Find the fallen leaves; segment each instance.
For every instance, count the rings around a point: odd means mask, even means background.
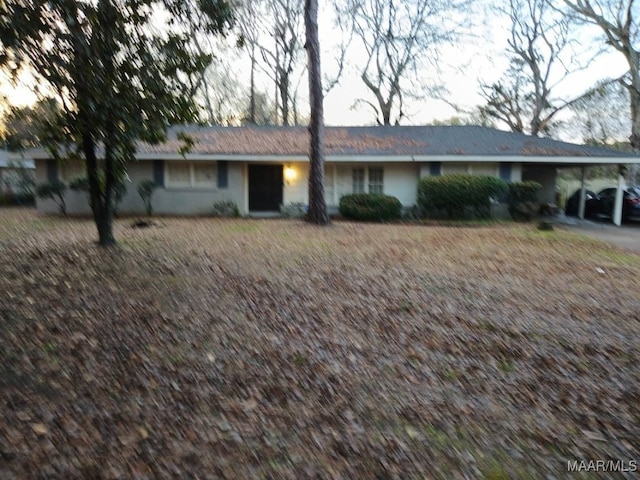
[[[166,219],[155,229],[131,229],[126,220],[117,224],[120,247],[111,251],[95,247],[91,222],[47,219],[48,230],[31,231],[0,210],[0,318],[0,477],[14,478],[280,478],[397,478],[568,477],[566,459],[639,458],[640,302],[636,288],[640,263],[614,263],[605,247],[557,232],[541,238],[533,227],[452,228],[338,223],[324,230],[293,221]],[[593,272],[606,267],[606,283]]]
[[[32,429],[37,435],[45,435],[49,433],[49,430],[46,425],[45,425],[41,423],[34,423],[30,425]]]

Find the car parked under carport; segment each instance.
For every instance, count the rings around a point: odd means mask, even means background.
[[[590,207],[594,209],[594,215],[600,218],[613,218],[614,213],[615,202],[617,187],[604,188],[599,192],[596,197],[591,203]],[[636,220],[640,220],[640,187],[629,187],[623,189],[622,212],[622,221]]]
[[[565,204],[565,215],[570,216],[578,216],[581,189],[578,189],[568,198]],[[589,190],[585,190],[585,217],[589,218],[593,216],[595,212],[595,206],[597,194],[593,191]]]

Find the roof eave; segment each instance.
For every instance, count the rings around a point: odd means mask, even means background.
[[[478,162],[561,164],[572,165],[593,165],[631,163],[640,163],[640,157],[629,157],[625,156],[617,157],[575,156],[548,156],[500,155],[352,155],[346,154],[334,155],[330,154],[325,156],[325,161],[343,163],[378,162],[397,163],[426,162]],[[192,153],[183,155],[176,153],[153,153],[145,152],[136,154],[137,160],[165,160],[214,161],[220,160],[233,161],[262,162],[306,162],[310,159],[306,155],[234,154],[210,153]]]

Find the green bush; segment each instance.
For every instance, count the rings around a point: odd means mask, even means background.
[[[12,192],[0,192],[0,205],[5,206],[15,205],[16,203],[16,195]]]
[[[81,176],[83,177],[77,177],[69,182],[69,189],[75,192],[89,192],[89,183],[87,177]]]
[[[144,180],[139,183],[137,189],[138,193],[142,199],[145,205],[145,209],[148,216],[152,216],[152,198],[153,194],[158,187],[154,180],[147,179],[149,180]]]
[[[66,203],[64,197],[67,187],[64,183],[58,180],[55,180],[50,182],[39,184],[36,188],[36,194],[39,198],[52,199],[56,202],[62,215],[66,216]]]
[[[341,215],[346,218],[355,220],[372,221],[379,221],[392,220],[401,218],[402,203],[396,197],[388,196],[381,194],[366,194],[351,194],[341,197],[339,205],[339,210]]]
[[[286,205],[281,205],[280,209],[280,213],[282,218],[305,218],[308,208],[306,204],[302,202],[292,202]]]
[[[509,184],[509,211],[511,216],[514,220],[525,221],[529,221],[539,212],[539,205],[537,199],[537,195],[542,186],[540,183],[533,181],[522,181],[520,182],[514,182]]]
[[[418,205],[423,214],[430,216],[444,215],[448,218],[464,218],[470,210],[475,216],[489,218],[490,214],[491,199],[497,199],[508,192],[508,184],[499,178],[488,176],[477,176],[462,174],[452,174],[448,175],[424,177],[418,183]]]
[[[24,192],[16,194],[14,200],[16,205],[23,206],[35,206],[35,194],[31,192]]]

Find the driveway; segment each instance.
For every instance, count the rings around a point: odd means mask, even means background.
[[[566,217],[562,215],[556,221],[556,223],[569,230],[577,232],[634,252],[640,254],[640,222],[626,223],[619,227],[604,221],[581,220],[573,217]]]

